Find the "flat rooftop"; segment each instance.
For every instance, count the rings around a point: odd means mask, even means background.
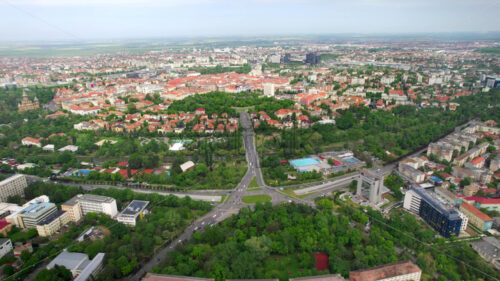
[[[0,182],[0,186],[4,184],[8,183],[19,178],[24,177],[24,175],[22,174],[16,174],[14,175],[9,177],[1,181]]]
[[[58,210],[57,211],[53,213],[37,224],[40,225],[45,225],[50,223],[62,215],[66,211]]]
[[[79,194],[64,203],[63,205],[69,205],[71,206],[76,204],[80,201],[89,201],[99,203],[111,203],[116,200],[115,199],[110,197],[98,195],[88,194]]]
[[[149,203],[149,201],[135,200],[133,200],[121,213],[120,215],[133,216],[137,215],[146,208],[146,207]]]
[[[48,209],[53,207],[56,204],[47,202],[43,202],[41,203],[37,203],[29,206],[20,211],[19,214],[25,215],[28,216],[36,216],[42,213]]]

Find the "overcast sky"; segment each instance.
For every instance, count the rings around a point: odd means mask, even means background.
[[[0,41],[14,41],[114,39],[165,38],[173,37],[279,35],[304,34],[366,33],[474,32],[500,31],[500,0],[0,0]]]

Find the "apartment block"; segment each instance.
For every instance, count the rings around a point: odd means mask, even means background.
[[[8,197],[18,195],[24,197],[24,190],[27,186],[26,176],[21,174],[17,174],[15,175],[10,177],[0,182],[0,201],[2,202],[6,202],[8,198]]]
[[[68,201],[61,205],[62,210],[68,211],[70,220],[73,221],[78,221],[84,216],[88,213],[92,212],[103,213],[109,215],[110,217],[114,217],[118,214],[116,202],[114,198],[104,196],[88,194],[78,194]]]

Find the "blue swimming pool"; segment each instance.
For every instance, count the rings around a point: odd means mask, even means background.
[[[344,158],[343,160],[349,163],[355,163],[360,161],[355,158],[351,157],[349,158]]]
[[[315,165],[320,163],[320,161],[316,159],[311,157],[306,157],[308,158],[303,158],[299,159],[291,160],[288,162],[295,168],[299,168],[305,166]]]
[[[71,175],[74,176],[84,177],[86,176],[92,171],[90,170],[85,169],[81,169],[76,171]]]

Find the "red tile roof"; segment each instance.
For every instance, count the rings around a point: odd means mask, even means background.
[[[372,281],[384,279],[397,276],[404,275],[421,271],[419,267],[410,261],[404,261],[386,265],[384,265],[367,269],[354,271],[350,272],[349,277],[349,281]]]
[[[460,207],[463,208],[471,213],[475,216],[483,221],[492,221],[493,219],[479,210],[473,206],[465,202],[463,202]]]

